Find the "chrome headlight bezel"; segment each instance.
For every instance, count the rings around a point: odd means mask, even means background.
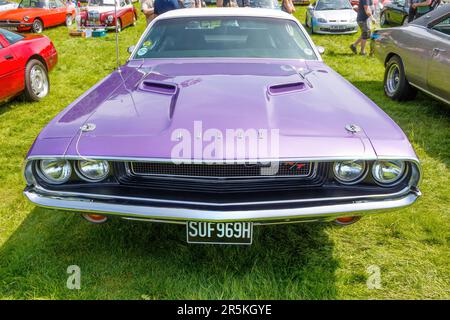
[[[407,176],[408,166],[406,162],[402,160],[396,160],[389,159],[385,160],[379,160],[375,161],[372,165],[372,169],[371,171],[374,182],[379,185],[383,187],[391,187],[397,185],[403,181],[403,179]],[[396,177],[396,178],[386,180],[382,180],[379,175],[379,166],[383,163],[389,163],[393,164],[397,163],[397,166],[401,167],[400,168],[399,172],[400,172]]]
[[[317,18],[317,22],[320,23],[327,23],[328,22],[327,19],[320,17],[321,18]]]
[[[367,175],[368,171],[368,166],[365,160],[344,160],[342,161],[337,161],[333,162],[332,167],[333,174],[335,179],[340,183],[346,185],[353,185],[358,183],[365,179]],[[342,177],[337,170],[338,170],[338,165],[341,165],[345,163],[360,163],[361,169],[358,175],[355,177],[351,179],[346,179]]]
[[[80,179],[81,179],[87,182],[100,182],[104,180],[109,176],[111,169],[111,167],[108,161],[104,160],[78,160],[75,165],[75,171]],[[87,173],[86,172],[84,168],[83,170],[83,164],[90,164],[98,164],[100,163],[104,165],[103,167],[105,168],[102,174],[96,177],[93,176]]]
[[[43,159],[39,160],[36,164],[36,170],[39,177],[44,181],[49,184],[56,185],[60,185],[66,183],[71,178],[72,174],[72,167],[69,161],[65,159],[53,158]],[[45,173],[49,166],[45,166],[45,163],[51,163],[54,162],[59,162],[63,164],[62,171],[63,169],[63,177],[60,179],[56,179],[50,176],[48,172]]]

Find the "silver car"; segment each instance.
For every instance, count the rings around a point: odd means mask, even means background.
[[[395,100],[406,100],[414,98],[418,89],[450,105],[450,4],[446,4],[402,27],[388,28],[374,31],[372,44],[375,55],[385,66],[384,89],[387,96]]]
[[[353,9],[349,0],[318,0],[309,6],[306,12],[305,26],[311,29],[311,33],[332,34],[343,34],[356,33],[358,30],[358,26],[356,20],[357,14]]]

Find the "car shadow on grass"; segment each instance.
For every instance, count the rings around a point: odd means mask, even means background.
[[[188,245],[185,241],[185,229],[183,225],[161,224],[122,220],[117,218],[101,225],[90,224],[75,214],[35,207],[0,249],[0,297],[19,298],[41,297],[93,299],[97,298],[114,299],[233,299],[237,298],[260,299],[331,299],[336,297],[335,274],[338,263],[333,257],[333,244],[327,234],[328,224],[318,223],[265,226],[255,226],[253,246]],[[71,265],[78,265],[81,270],[81,290],[66,289],[67,268]]]

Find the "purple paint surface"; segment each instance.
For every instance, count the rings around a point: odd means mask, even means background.
[[[30,151],[28,156],[53,155],[77,156],[76,144],[80,127],[86,123],[95,123],[97,129],[83,134],[78,143],[78,150],[83,156],[149,158],[170,158],[172,149],[176,143],[170,138],[173,131],[180,128],[193,132],[194,121],[202,121],[203,131],[212,128],[224,132],[228,129],[279,129],[279,158],[319,158],[342,157],[355,158],[397,157],[416,158],[414,151],[401,129],[376,105],[352,85],[322,62],[267,59],[210,59],[156,59],[145,61],[131,61],[122,67],[122,73],[115,72],[108,76],[67,107],[43,129]],[[345,128],[346,124],[355,124],[364,129],[354,134],[347,132]],[[248,158],[257,158],[257,150],[249,150]],[[308,73],[304,79],[297,71]]]

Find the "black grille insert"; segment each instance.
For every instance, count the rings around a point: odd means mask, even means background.
[[[158,176],[214,178],[258,178],[256,177],[266,178],[272,176],[297,177],[308,177],[313,175],[315,164],[310,162],[282,162],[271,164],[189,164],[178,164],[166,162],[131,162],[129,167],[132,174],[138,176]]]

